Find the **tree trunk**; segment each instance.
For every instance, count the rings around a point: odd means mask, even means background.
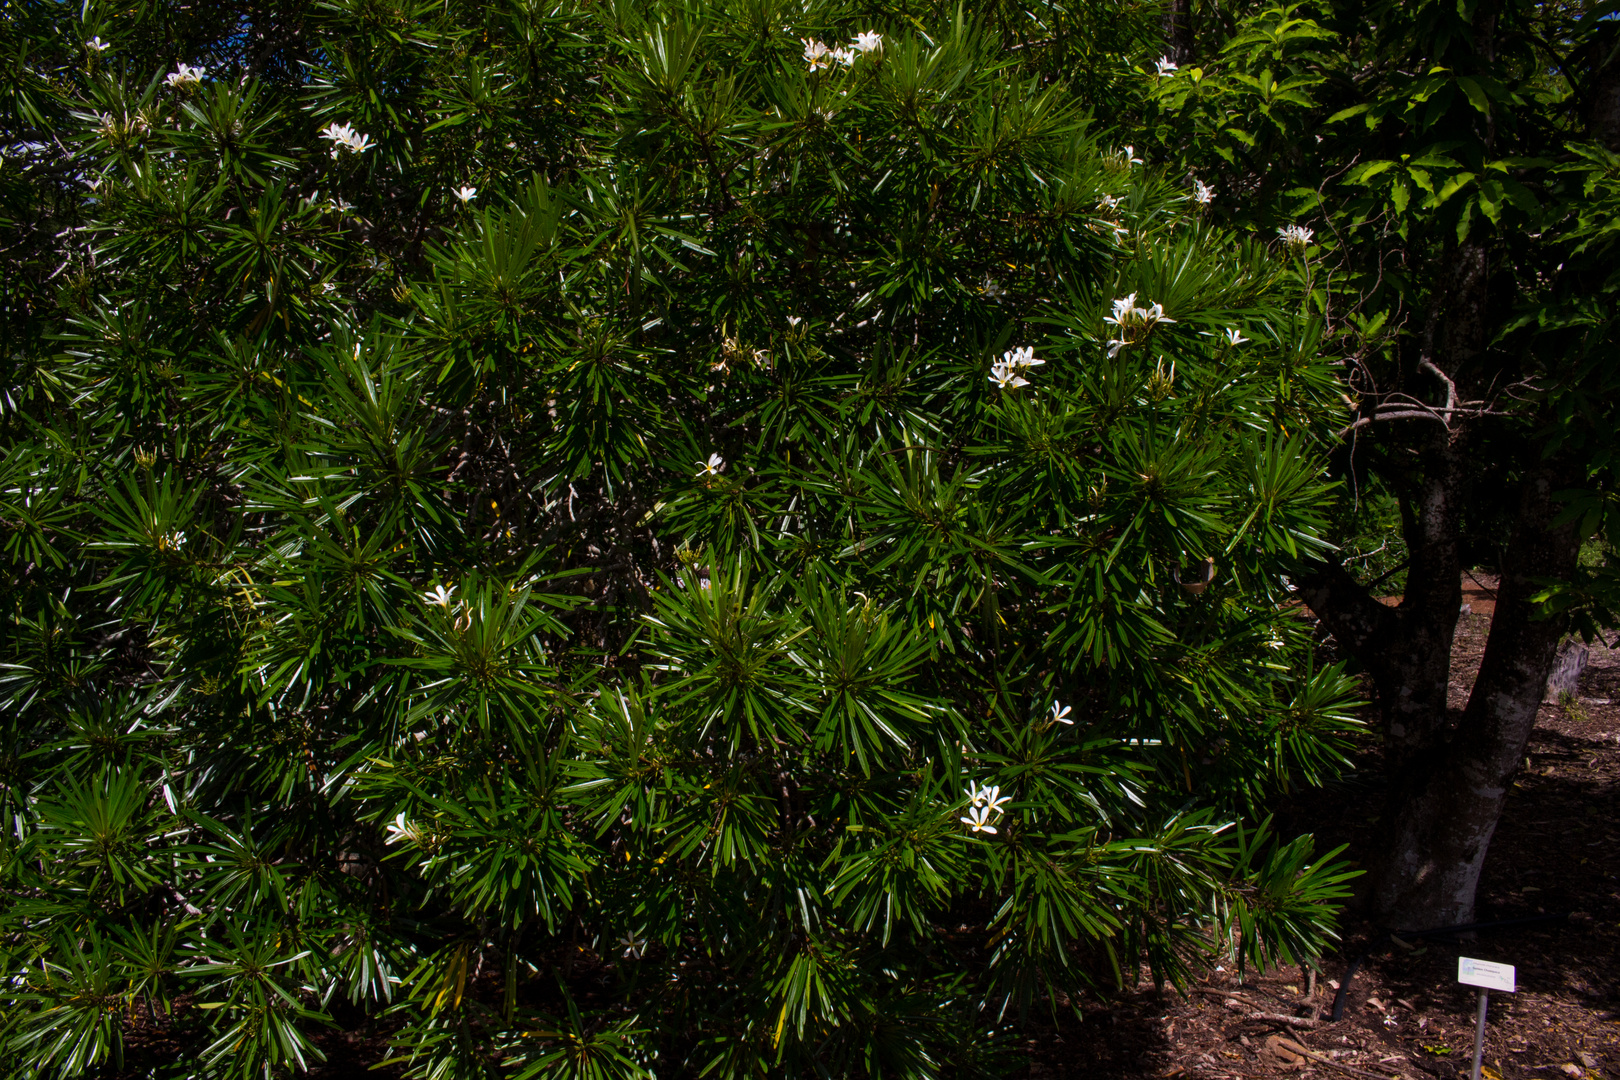
[[[1194,58],[1194,27],[1190,0],[1169,0],[1164,13],[1164,30],[1168,54],[1171,60],[1179,65],[1190,64]]]
[[[1491,629],[1480,671],[1461,721],[1445,741],[1421,751],[1393,781],[1386,825],[1390,840],[1385,861],[1376,869],[1370,897],[1371,913],[1409,931],[1472,922],[1479,874],[1510,784],[1522,761],[1566,619],[1535,619],[1530,597],[1540,588],[1537,579],[1569,576],[1575,568],[1580,540],[1573,525],[1549,528],[1557,510],[1550,498],[1560,479],[1551,469],[1543,469],[1525,478],[1517,524],[1508,548]]]

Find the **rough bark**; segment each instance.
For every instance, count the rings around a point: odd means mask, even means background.
[[[1190,64],[1194,57],[1194,30],[1191,0],[1169,0],[1164,13],[1164,30],[1168,55],[1178,65]]]
[[[1586,120],[1590,136],[1613,151],[1620,151],[1620,33],[1612,26],[1605,27],[1600,24],[1599,31],[1587,47],[1588,59],[1593,71],[1586,95]]]
[[[1511,781],[1521,762],[1565,624],[1561,618],[1536,619],[1531,597],[1539,588],[1538,579],[1566,577],[1575,569],[1580,539],[1573,525],[1550,529],[1556,510],[1551,498],[1560,478],[1548,467],[1525,478],[1516,527],[1508,549],[1494,617],[1480,671],[1462,719],[1445,741],[1426,747],[1393,782],[1390,805],[1388,857],[1377,870],[1370,897],[1371,913],[1410,930],[1472,922],[1480,871]]]

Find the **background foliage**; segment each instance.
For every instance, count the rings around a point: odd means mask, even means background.
[[[332,1032],[381,1034],[414,1077],[993,1073],[1021,1019],[1149,970],[1178,983],[1200,962],[1309,962],[1330,935],[1347,871],[1305,838],[1275,838],[1260,811],[1268,793],[1333,776],[1352,723],[1349,680],[1314,664],[1281,577],[1324,546],[1330,492],[1315,445],[1347,421],[1306,249],[1216,225],[1184,177],[1143,164],[1112,115],[1151,93],[1154,8],[870,9],[828,2],[387,4],[361,0],[304,5],[8,4],[4,22],[4,364],[0,902],[6,1053],[22,1076],[68,1076],[129,1060],[167,1075],[279,1075],[317,1063]],[[882,45],[808,71],[805,37],[840,45],[873,30]]]

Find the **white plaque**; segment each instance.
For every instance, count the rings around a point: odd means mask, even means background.
[[[1508,992],[1516,992],[1514,966],[1459,956],[1458,981],[1464,984]]]

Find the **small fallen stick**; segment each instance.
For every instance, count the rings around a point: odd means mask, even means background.
[[[1245,1020],[1279,1023],[1298,1028],[1309,1029],[1314,1029],[1320,1026],[1320,1020],[1302,1017],[1297,1017],[1285,1014],[1268,1012],[1253,1012],[1244,1016]]]
[[[1342,1071],[1348,1074],[1373,1080],[1391,1080],[1388,1074],[1374,1072],[1347,1065],[1318,1053],[1286,1037],[1273,1035],[1266,1042],[1266,1046],[1275,1052],[1279,1051],[1312,1060]]]

